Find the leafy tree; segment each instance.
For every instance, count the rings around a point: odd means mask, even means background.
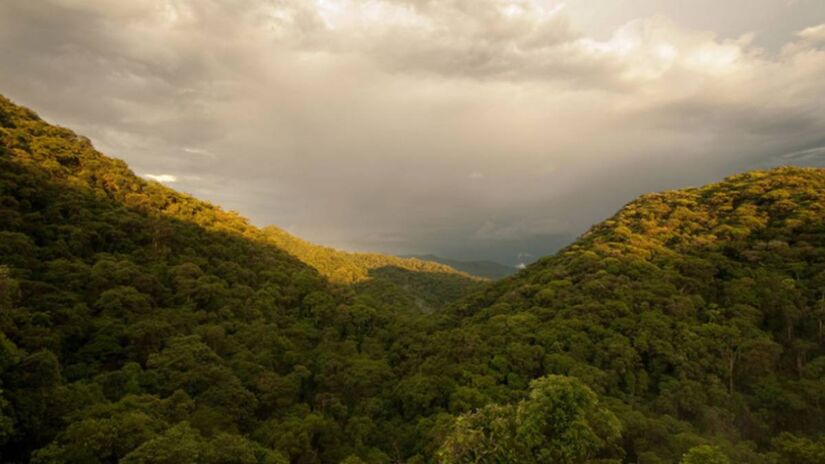
[[[202,462],[202,456],[204,454],[202,439],[185,421],[169,429],[162,434],[151,440],[147,441],[124,457],[120,462],[124,464],[194,464]]]
[[[596,458],[608,456],[618,450],[614,446],[621,436],[621,424],[612,412],[600,405],[596,394],[585,385],[575,378],[554,375],[541,378],[532,383],[528,398],[513,406],[492,405],[459,418],[454,428],[439,451],[439,460],[444,463],[497,462],[527,463],[532,462],[546,462],[573,463],[594,462]]]
[[[548,376],[532,382],[529,398],[520,404],[517,410],[517,436],[529,450],[530,454],[536,457],[538,462],[546,462],[550,461],[564,463],[585,462],[597,456],[602,450],[608,450],[621,437],[621,424],[612,412],[600,404],[596,394],[581,382],[574,378],[559,376]]]
[[[825,462],[825,436],[821,436],[816,440],[796,436],[787,432],[781,434],[773,440],[774,449],[779,453],[781,464],[812,464]]]

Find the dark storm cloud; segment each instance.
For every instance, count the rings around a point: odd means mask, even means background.
[[[802,0],[785,8],[777,21],[785,30],[803,14],[808,22],[783,36],[756,26],[759,36],[748,34],[729,4],[719,10],[729,23],[714,19],[718,32],[698,27],[694,15],[680,17],[680,2],[664,2],[661,11],[678,17],[626,18],[601,35],[590,31],[603,20],[588,18],[588,0],[572,1],[567,8],[551,1],[503,0],[243,0],[153,0],[133,3],[110,0],[6,0],[0,6],[0,92],[39,111],[44,117],[90,136],[101,150],[127,160],[137,172],[251,216],[259,224],[274,223],[312,240],[348,248],[403,253],[434,252],[458,258],[493,258],[514,264],[550,252],[641,192],[712,181],[737,170],[786,163],[820,164],[825,126],[825,26],[825,12]],[[620,2],[648,15],[646,1]],[[767,33],[773,45],[768,50],[757,44]],[[779,11],[775,2],[759,0],[768,11]],[[609,12],[613,3],[598,3]]]

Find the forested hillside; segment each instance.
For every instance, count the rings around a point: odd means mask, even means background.
[[[444,289],[421,288],[441,278],[425,271],[420,278],[406,270],[390,267],[371,270],[378,275],[351,288],[330,284],[315,270],[274,245],[270,233],[257,229],[241,217],[134,175],[124,163],[96,153],[89,141],[65,129],[46,124],[32,112],[0,98],[0,334],[0,462],[224,462],[338,462],[353,454],[375,462],[415,453],[416,424],[395,424],[391,433],[378,432],[399,419],[403,392],[393,387],[413,369],[404,359],[404,345],[418,343],[431,319],[422,317],[420,298],[435,300]],[[480,282],[452,272],[446,277],[477,288]]]
[[[556,256],[545,258],[472,300],[454,312],[458,327],[452,334],[464,349],[452,355],[433,354],[445,365],[461,364],[461,377],[492,378],[497,386],[506,385],[502,395],[488,394],[497,403],[531,379],[548,373],[575,376],[601,397],[621,422],[620,452],[602,451],[628,462],[651,463],[676,462],[688,447],[705,443],[718,445],[733,462],[825,463],[825,185],[825,169],[778,168],[770,171],[741,174],[707,187],[644,195],[593,229]]]
[[[825,170],[786,168],[744,174],[707,187],[642,196],[554,257],[545,258],[516,275],[490,285],[438,267],[372,264],[370,255],[340,255],[326,249],[311,259],[305,250],[320,250],[274,229],[256,229],[243,218],[134,175],[125,164],[97,153],[88,141],[0,98],[0,463],[549,463],[708,463],[823,464],[825,452]]]

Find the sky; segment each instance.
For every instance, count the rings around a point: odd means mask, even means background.
[[[260,225],[274,224],[311,241],[350,250],[408,254],[433,253],[456,259],[489,259],[513,265],[552,253],[641,193],[704,184],[744,170],[789,164],[825,167],[825,1],[814,0],[358,0],[2,0],[0,10],[0,92],[49,120],[89,137],[100,151],[128,162],[136,173],[241,213]]]

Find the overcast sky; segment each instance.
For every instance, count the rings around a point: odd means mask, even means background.
[[[413,0],[1,0],[0,5],[0,92],[55,122],[90,137],[101,151],[127,161],[137,173],[250,216],[257,225],[276,224],[308,240],[352,250],[371,250],[401,254],[431,252],[458,259],[487,258],[513,264],[547,254],[643,192],[703,184],[742,170],[786,164],[825,165],[825,2],[821,0]]]

